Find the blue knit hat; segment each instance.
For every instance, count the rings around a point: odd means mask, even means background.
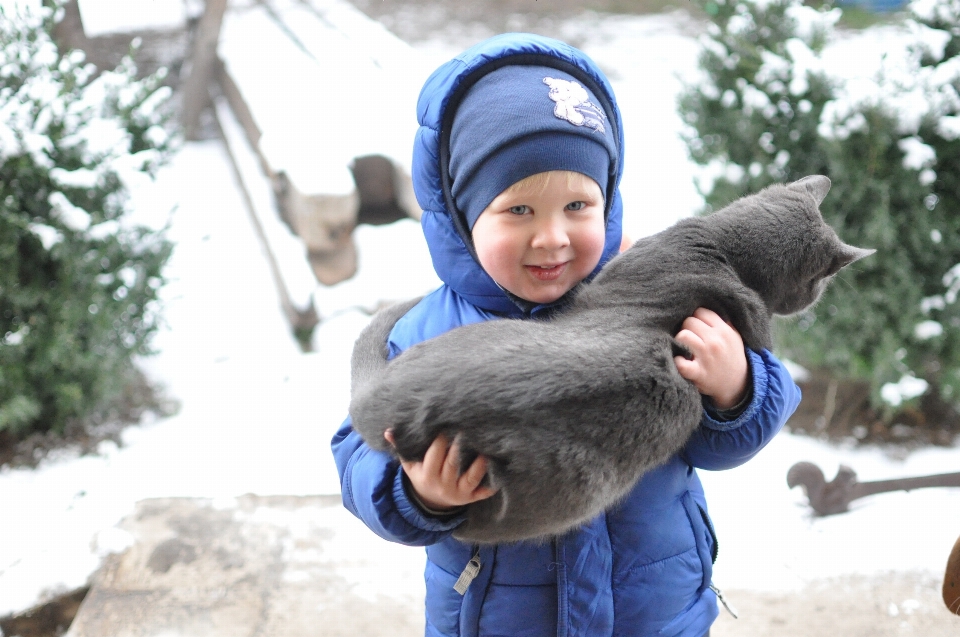
[[[566,170],[582,173],[597,182],[602,192],[606,193],[609,175],[617,167],[618,155],[613,129],[595,96],[573,77],[559,70],[543,66],[506,65],[485,75],[472,86],[459,104],[451,126],[449,171],[454,202],[465,217],[471,230],[484,209],[509,186],[531,175],[554,170]]]

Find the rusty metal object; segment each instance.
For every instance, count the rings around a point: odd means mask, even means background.
[[[804,486],[810,505],[818,515],[823,516],[846,512],[850,503],[854,500],[870,495],[894,491],[908,491],[921,488],[934,487],[960,487],[960,472],[916,477],[884,480],[869,482],[859,482],[853,469],[845,465],[840,465],[837,475],[832,481],[826,482],[823,472],[815,464],[808,462],[798,462],[789,469],[787,476],[788,487]]]
[[[960,615],[960,536],[957,540],[948,559],[943,585],[942,592],[943,600],[949,610],[955,614]]]

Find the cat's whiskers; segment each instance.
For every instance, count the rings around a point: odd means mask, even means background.
[[[841,273],[838,273],[833,277],[832,282],[838,281],[847,286],[851,291],[856,289],[852,282],[841,276]]]

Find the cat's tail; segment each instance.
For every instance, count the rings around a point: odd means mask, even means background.
[[[352,425],[368,445],[377,450],[394,452],[391,446],[384,438],[384,432],[390,426],[380,418],[357,418],[356,402],[363,404],[366,395],[376,391],[379,381],[389,362],[388,338],[396,322],[419,302],[420,298],[399,302],[383,308],[375,314],[368,325],[363,329],[355,342],[351,358],[351,401],[349,412],[353,420]]]
[[[381,373],[387,366],[389,353],[387,344],[389,336],[396,322],[418,303],[422,297],[389,305],[379,310],[373,317],[368,325],[363,329],[355,342],[351,358],[351,395],[355,396],[371,383],[376,381]]]

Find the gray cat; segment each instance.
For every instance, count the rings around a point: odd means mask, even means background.
[[[480,453],[489,459],[487,479],[498,491],[493,497],[468,505],[465,521],[453,534],[466,542],[493,543],[545,538],[565,532],[595,517],[627,494],[643,474],[676,454],[702,420],[702,402],[696,387],[679,375],[673,356],[688,353],[672,338],[698,307],[710,308],[731,322],[750,349],[771,348],[771,315],[791,315],[815,303],[833,275],[850,263],[874,252],[845,245],[822,219],[818,207],[831,186],[826,176],[811,176],[788,185],[773,185],[706,217],[684,219],[663,232],[641,240],[609,262],[592,282],[581,286],[567,309],[548,321],[505,319],[464,326],[412,347],[387,364],[385,340],[392,326],[416,301],[381,311],[359,338],[354,348],[351,411],[353,426],[371,447],[417,461],[440,433],[459,443],[463,468]],[[393,429],[395,451],[383,438],[386,429]]]

